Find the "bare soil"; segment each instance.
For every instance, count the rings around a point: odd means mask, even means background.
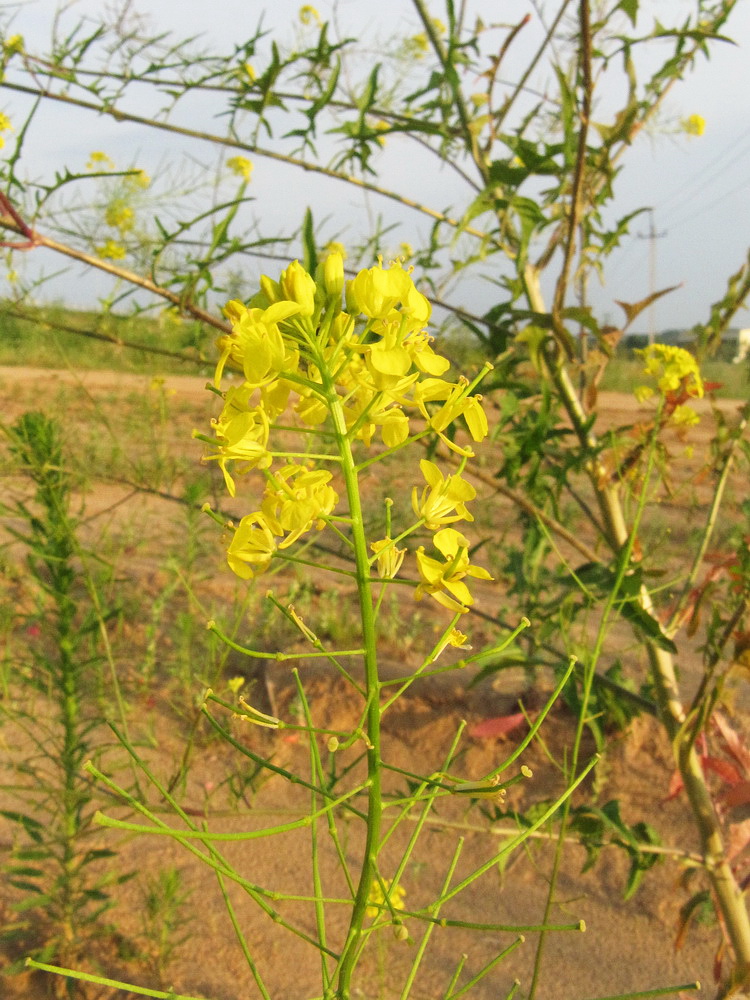
[[[276,775],[253,784],[250,762],[202,727],[196,730],[196,703],[212,670],[205,647],[192,659],[179,651],[180,625],[167,603],[161,619],[153,611],[174,581],[174,559],[185,556],[192,531],[199,550],[187,588],[172,588],[196,619],[240,607],[243,592],[223,563],[214,532],[189,526],[180,498],[200,453],[188,437],[192,426],[204,430],[216,405],[202,378],[169,376],[156,386],[146,377],[104,372],[54,372],[38,369],[0,368],[0,393],[6,423],[30,407],[58,415],[84,456],[77,502],[85,540],[115,566],[117,586],[129,599],[111,635],[128,706],[130,737],[163,781],[179,775],[186,741],[192,741],[189,771],[175,786],[180,804],[216,832],[244,831],[287,821],[308,811],[310,793]],[[546,1000],[581,1000],[700,981],[701,988],[684,996],[713,997],[715,956],[720,937],[716,924],[695,925],[682,948],[675,949],[680,908],[686,902],[685,865],[668,854],[628,902],[622,898],[629,863],[625,852],[608,847],[588,872],[583,848],[569,844],[546,923],[567,927],[547,935],[537,996]],[[454,795],[441,806],[402,878],[409,910],[438,895],[456,846],[463,844],[451,885],[485,865],[486,873],[440,911],[449,925],[436,928],[412,994],[418,1000],[443,997],[461,955],[467,955],[457,988],[475,975],[505,947],[513,950],[473,991],[478,1000],[507,997],[518,978],[517,998],[528,995],[540,925],[545,922],[552,842],[542,837],[500,865],[496,856],[514,832],[510,820],[492,822]],[[104,944],[89,964],[115,979],[160,986],[143,956],[143,879],[176,865],[191,898],[184,910],[187,936],[161,974],[161,986],[194,997],[228,1000],[260,996],[234,935],[214,873],[164,836],[123,838],[102,828],[95,846],[118,846],[117,867],[139,876],[117,889],[117,906],[107,916],[122,938],[141,941],[140,960]],[[510,752],[523,728],[504,738],[471,736],[474,725],[518,710],[519,698],[531,716],[542,706],[549,682],[543,677],[532,687],[521,671],[510,671],[471,689],[462,674],[416,683],[384,719],[389,764],[427,775],[439,771],[460,726],[466,722],[459,761],[467,780],[482,777]],[[601,804],[617,798],[626,823],[645,819],[658,829],[668,850],[695,852],[697,838],[684,800],[667,796],[673,771],[671,748],[655,721],[643,715],[622,735],[613,734],[601,763],[584,790]],[[316,996],[321,966],[313,948],[267,918],[246,892],[228,887],[238,922],[273,999]],[[278,837],[219,845],[245,878],[257,887],[306,896],[312,892],[309,830],[299,829]],[[564,786],[558,766],[573,738],[575,718],[559,706],[544,723],[543,740],[522,757],[534,775],[509,793],[508,805],[521,809],[561,793]],[[663,500],[665,522],[679,548],[710,495],[711,484],[702,472],[711,428],[708,418],[690,435],[693,457],[684,456],[682,480]],[[408,943],[382,931],[358,990],[363,999],[398,996],[424,929],[407,919]],[[317,726],[351,729],[362,706],[334,672],[302,659],[299,672]],[[276,663],[264,671],[233,654],[221,667],[225,679],[241,672],[251,679],[254,703],[290,722],[299,716],[299,703],[289,665]],[[395,677],[419,664],[421,643],[438,626],[424,605],[398,610],[385,644],[384,669]],[[309,756],[304,739],[287,733],[235,726],[238,740],[280,768],[308,774]],[[347,613],[346,585],[333,594],[316,581],[302,594],[284,574],[268,582],[281,591],[292,586],[312,628],[322,607],[335,633],[336,617]],[[32,593],[17,546],[6,549],[2,586],[5,599],[28,611]],[[0,980],[0,996],[15,1000],[49,996],[49,980],[27,973]],[[632,398],[607,392],[600,397],[601,429],[640,419]],[[335,852],[321,827],[321,880],[332,898],[345,893]],[[24,736],[10,720],[0,730],[4,754],[13,766],[24,758]],[[279,902],[281,915],[314,935],[314,914],[308,902]],[[411,817],[400,824],[389,842],[388,857],[395,865],[416,825]],[[43,698],[30,702],[11,678],[4,697],[34,712],[50,712]],[[216,477],[204,485],[216,506],[240,516],[243,504],[226,500]],[[346,926],[346,905],[332,904],[328,939],[335,944]],[[346,830],[345,855],[355,871],[362,847],[359,829]],[[693,648],[681,660],[681,670],[695,684],[701,661]],[[6,665],[23,661],[23,639],[10,633]],[[28,483],[6,476],[6,500],[29,495]],[[471,621],[472,643],[478,648],[492,634],[486,622]],[[12,921],[13,891],[0,888],[0,920]],[[0,817],[0,848],[9,849],[19,831]],[[507,931],[450,927],[450,921],[508,925]],[[258,623],[246,615],[237,637],[247,642]],[[103,768],[123,768],[113,750],[103,755]],[[386,791],[405,791],[405,780],[394,772]],[[101,805],[109,815],[133,819],[115,803]],[[146,674],[148,640],[157,643],[157,656]],[[229,781],[246,788],[239,801],[226,790]],[[489,587],[480,596],[490,615],[495,605]],[[98,694],[115,718],[112,690]],[[139,479],[152,482],[150,493],[134,490]],[[12,796],[5,790],[1,808],[11,808]],[[745,484],[734,481],[731,489],[742,496]],[[507,500],[492,508],[501,519]]]

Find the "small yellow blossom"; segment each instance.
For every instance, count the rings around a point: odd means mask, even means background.
[[[10,118],[4,113],[0,112],[0,132],[8,131],[13,129],[13,127]]]
[[[368,894],[368,906],[365,914],[371,918],[375,918],[386,908],[397,910],[404,910],[405,889],[399,885],[392,886],[392,880],[383,880],[382,886],[379,880],[375,879],[371,884]],[[384,886],[387,893],[382,892]]]
[[[17,283],[19,279],[19,276],[17,271],[13,269],[7,272],[6,276],[6,280],[12,285]]]
[[[118,229],[123,234],[132,230],[135,219],[134,211],[123,200],[119,199],[110,204],[107,208],[105,214],[105,219],[108,225]]]
[[[99,151],[95,151],[90,154],[89,160],[86,165],[87,170],[104,170],[102,169],[113,170],[115,167],[115,163],[106,153]]]
[[[22,35],[18,34],[14,34],[7,39],[3,44],[3,48],[6,55],[11,55],[15,53],[22,52],[24,49],[24,39]]]
[[[322,20],[318,11],[314,6],[306,4],[300,7],[298,16],[301,23],[305,25],[308,25],[314,22],[319,26],[322,26]]]
[[[421,459],[420,468],[427,483],[420,496],[415,486],[412,493],[412,507],[417,517],[423,519],[428,530],[435,530],[447,524],[462,520],[473,521],[473,517],[464,504],[477,496],[473,486],[457,474],[444,477],[437,466],[427,459]]]
[[[401,254],[405,260],[413,256],[414,252],[413,248],[411,244],[407,242],[402,242],[400,245]]]
[[[426,555],[422,546],[415,552],[420,582],[415,592],[415,599],[420,600],[424,594],[428,594],[443,606],[455,612],[466,613],[474,601],[464,581],[466,576],[487,580],[492,580],[491,575],[483,568],[469,563],[469,540],[454,528],[443,528],[435,533],[433,542],[446,561],[442,562]]]
[[[232,172],[241,177],[246,181],[250,181],[254,167],[253,163],[248,158],[241,156],[235,156],[230,158],[226,161],[226,165]]]
[[[696,425],[700,422],[700,417],[691,407],[684,405],[677,405],[670,417],[671,424],[681,427],[688,427]]]
[[[246,62],[241,66],[240,70],[244,77],[251,83],[255,82],[257,78],[256,72],[252,64],[248,62]]]
[[[697,361],[693,355],[683,348],[657,343],[637,352],[644,358],[645,364],[644,373],[654,378],[661,393],[665,395],[682,389],[689,396],[702,397],[704,392],[702,380]]]
[[[245,683],[245,678],[240,675],[228,679],[227,686],[231,692],[236,696],[240,689]]]
[[[685,133],[691,136],[701,136],[704,134],[706,125],[705,119],[699,114],[692,114],[686,118],[682,119],[680,123]]]
[[[342,243],[338,241],[330,241],[323,249],[329,254],[339,254],[344,261],[347,257],[346,249]]]
[[[151,180],[148,174],[142,169],[138,169],[126,175],[125,182],[129,187],[145,189],[150,186]]]
[[[227,560],[232,571],[242,579],[251,579],[265,571],[270,563],[276,551],[276,542],[273,534],[263,520],[259,511],[242,518],[227,549]]]
[[[371,543],[371,549],[375,553],[379,576],[384,579],[391,579],[395,577],[403,562],[407,549],[399,549],[389,537]]]
[[[120,260],[126,258],[126,249],[119,243],[108,238],[105,243],[95,248],[97,255],[102,259]]]
[[[286,548],[314,526],[320,531],[325,525],[326,518],[331,514],[339,500],[338,493],[329,485],[333,475],[327,470],[310,469],[305,466],[291,464],[269,476],[261,510],[265,523],[276,535],[285,537],[278,548]]]

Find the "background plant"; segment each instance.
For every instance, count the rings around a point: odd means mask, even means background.
[[[57,422],[39,412],[27,412],[10,428],[5,428],[13,453],[36,487],[34,503],[19,502],[13,513],[26,527],[12,532],[27,549],[27,565],[36,586],[34,611],[26,616],[33,660],[13,677],[13,701],[4,709],[5,720],[29,746],[24,765],[11,770],[6,779],[19,806],[2,814],[16,824],[17,836],[12,859],[4,868],[7,880],[22,896],[15,906],[18,921],[3,933],[26,941],[42,940],[33,953],[43,960],[79,962],[94,936],[107,932],[101,918],[112,905],[111,889],[127,877],[114,869],[104,870],[101,863],[116,857],[115,849],[99,846],[92,835],[93,791],[81,769],[92,750],[91,735],[101,721],[95,707],[97,686],[92,676],[98,658],[97,633],[108,610],[90,607],[77,564],[82,554],[76,535],[77,524],[70,510],[71,483]],[[54,705],[51,719],[42,708],[42,700]]]

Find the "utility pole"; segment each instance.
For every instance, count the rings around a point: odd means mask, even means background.
[[[646,234],[638,233],[636,238],[649,240],[649,296],[654,296],[656,292],[657,267],[656,246],[656,240],[667,236],[667,230],[657,232],[654,225],[654,209],[649,207],[649,230]],[[655,305],[653,301],[649,307],[649,324],[648,339],[649,345],[653,344],[656,335],[655,324]]]

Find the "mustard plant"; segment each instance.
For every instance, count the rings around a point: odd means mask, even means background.
[[[485,862],[458,879],[455,872],[462,846],[458,840],[440,894],[426,904],[409,904],[408,875],[428,819],[440,823],[437,805],[445,800],[501,799],[509,786],[532,776],[519,759],[570,676],[572,663],[525,739],[486,775],[460,773],[460,726],[450,749],[427,761],[426,770],[404,770],[390,762],[382,720],[411,686],[442,673],[471,666],[503,649],[528,623],[524,622],[489,648],[472,655],[468,635],[458,628],[475,601],[471,583],[491,584],[490,572],[471,560],[469,539],[456,525],[470,524],[476,492],[468,474],[475,447],[489,430],[478,388],[490,365],[474,378],[446,378],[450,363],[435,351],[425,329],[431,308],[400,261],[363,270],[346,283],[340,254],[332,252],[312,275],[295,260],[274,280],[263,276],[258,293],[246,304],[233,300],[226,308],[233,330],[219,340],[220,356],[212,389],[223,403],[210,434],[195,433],[209,448],[206,460],[219,464],[231,496],[256,495],[252,510],[236,523],[207,508],[224,532],[228,566],[250,586],[279,563],[353,580],[357,593],[357,640],[352,648],[329,648],[294,608],[269,593],[270,602],[308,646],[303,652],[257,649],[230,639],[215,620],[207,626],[234,650],[269,662],[278,671],[292,664],[298,710],[291,720],[265,712],[243,697],[241,684],[230,685],[237,697],[207,690],[202,711],[212,727],[260,770],[309,791],[308,807],[298,818],[246,834],[221,834],[197,827],[124,736],[121,741],[181,822],[172,826],[92,764],[86,769],[150,821],[144,826],[100,815],[98,820],[108,827],[173,838],[214,869],[251,976],[264,997],[263,954],[253,951],[238,922],[224,883],[234,880],[278,926],[306,942],[319,956],[322,997],[345,1000],[367,983],[367,948],[389,927],[397,942],[419,941],[403,985],[403,997],[415,987],[436,923],[471,929],[472,922],[450,917],[450,902],[488,873],[550,819],[573,791],[591,765],[524,828],[498,848],[490,846]],[[221,842],[282,835],[300,827],[310,829],[312,892],[293,895],[254,883],[220,851]],[[379,619],[386,592],[398,588],[404,618],[416,600],[434,601],[444,623],[419,665],[401,676],[384,680],[378,665]],[[393,523],[390,498],[382,497],[382,521],[374,535],[365,530],[362,477],[406,448],[421,454],[420,443],[438,437],[457,459],[458,472],[420,456],[406,522]],[[358,719],[352,729],[333,729],[317,724],[302,678],[304,662],[323,659],[359,701]],[[244,745],[233,733],[235,721],[273,731],[295,733],[306,738],[310,762],[309,778]],[[462,994],[486,978],[523,939],[522,927],[484,923],[476,926],[517,935],[460,988]],[[321,560],[309,544],[320,532],[331,533],[350,551],[353,568]],[[334,896],[323,883],[321,856],[324,830],[347,890]],[[288,899],[307,904],[314,933],[284,915],[278,904]],[[397,829],[414,826],[394,861],[391,844]],[[456,990],[464,963],[459,957],[446,996]],[[240,380],[223,387],[229,369],[240,373]],[[393,778],[407,782],[407,791],[392,791]],[[359,827],[362,838],[351,840],[351,826]],[[582,929],[576,922],[557,929]]]

